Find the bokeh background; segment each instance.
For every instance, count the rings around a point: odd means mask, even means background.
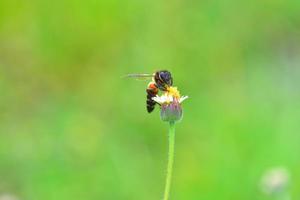
[[[261,176],[272,167],[282,166],[289,171],[291,178],[289,192],[293,199],[300,199],[300,78],[300,2],[293,0],[256,0],[240,2],[236,0],[188,1],[89,0],[85,1],[73,0],[34,1],[0,0],[0,198],[26,200],[148,200],[161,199],[164,190],[167,153],[167,125],[159,120],[159,109],[148,115],[145,106],[145,89],[148,82],[119,78],[128,73],[151,73],[159,69],[167,69],[172,72],[175,84],[184,95],[189,95],[189,99],[184,102],[184,119],[177,127],[175,164],[171,195],[172,200],[234,200],[273,199],[261,192],[260,185]]]

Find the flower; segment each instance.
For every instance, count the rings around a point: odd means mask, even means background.
[[[289,183],[290,177],[289,173],[287,169],[283,167],[278,167],[268,170],[263,176],[261,182],[261,188],[263,192],[269,195],[279,194],[280,193],[284,192],[287,188]]]
[[[158,95],[152,98],[155,101],[159,104],[161,105],[161,118],[163,121],[172,122],[176,122],[181,120],[183,114],[181,104],[184,100],[188,98],[188,96],[180,96],[180,94],[176,87],[169,87],[164,93],[163,95],[159,96]]]

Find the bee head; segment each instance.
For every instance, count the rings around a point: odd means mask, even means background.
[[[165,84],[167,86],[172,86],[173,82],[173,80],[170,72],[166,70],[161,71],[159,73],[159,77],[163,84]]]

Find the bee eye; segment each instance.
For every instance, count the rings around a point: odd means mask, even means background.
[[[168,80],[170,77],[169,73],[165,72],[162,72],[160,75],[161,79],[166,80]]]
[[[163,82],[169,85],[172,85],[172,78],[170,72],[166,71],[162,71],[160,74],[160,77]]]

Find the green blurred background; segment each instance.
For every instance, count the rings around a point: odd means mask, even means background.
[[[254,0],[250,1],[224,0],[183,1],[93,0],[82,1],[76,0],[30,1],[0,0],[0,194],[11,194],[22,200],[150,200],[161,199],[164,188],[167,157],[167,125],[159,120],[159,109],[148,115],[145,106],[145,90],[147,82],[119,78],[127,73],[151,73],[159,69],[167,69],[172,72],[175,84],[183,94],[190,97],[184,104],[184,119],[177,127],[175,164],[171,195],[171,200],[254,200],[272,199],[260,192],[259,184],[262,174],[273,166],[284,166],[291,174],[290,193],[294,199],[300,199],[300,92],[300,2],[293,0]]]

